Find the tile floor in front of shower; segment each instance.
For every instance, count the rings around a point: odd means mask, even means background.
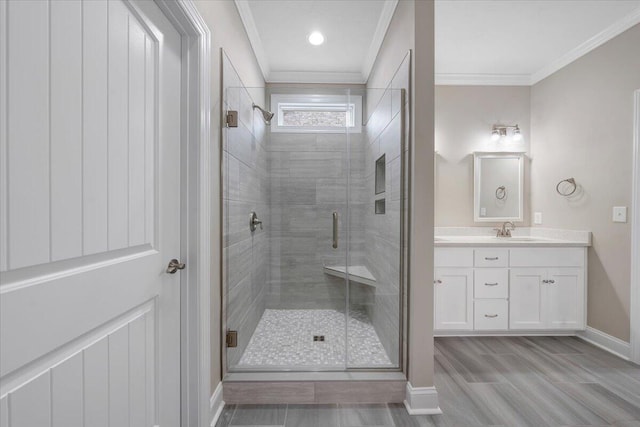
[[[275,369],[279,368],[294,369],[344,369],[346,363],[348,367],[393,367],[391,362],[377,334],[366,313],[360,310],[352,310],[349,314],[348,331],[345,332],[345,314],[335,310],[311,309],[298,310],[280,309],[266,309],[237,367],[241,369]],[[314,341],[314,337],[324,337],[324,341]],[[345,357],[345,347],[348,351]]]

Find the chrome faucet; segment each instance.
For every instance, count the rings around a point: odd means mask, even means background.
[[[495,228],[494,230],[497,232],[496,237],[512,237],[512,233],[511,233],[516,227],[514,223],[510,221],[504,222],[501,228]],[[510,225],[510,229],[507,228],[507,225]]]

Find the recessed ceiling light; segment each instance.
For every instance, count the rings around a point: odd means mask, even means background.
[[[325,39],[322,33],[318,32],[319,31],[314,31],[308,36],[308,40],[311,45],[317,46],[323,44]]]

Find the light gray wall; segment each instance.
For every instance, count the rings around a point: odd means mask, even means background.
[[[434,362],[433,329],[433,273],[434,157],[434,92],[434,1],[403,0],[398,3],[367,83],[367,88],[384,88],[391,79],[408,51],[412,51],[411,61],[409,138],[410,152],[410,164],[411,222],[409,226],[411,258],[409,271],[408,296],[404,302],[407,321],[404,354],[408,356],[409,364],[405,366],[409,380],[414,387],[428,387],[433,385]]]
[[[302,309],[307,308],[344,310],[346,305],[345,280],[323,273],[323,265],[345,265],[347,253],[347,190],[349,175],[354,195],[362,184],[363,148],[364,141],[362,133],[353,133],[349,135],[350,153],[346,133],[285,133],[269,132],[268,153],[268,168],[270,222],[266,225],[269,235],[269,252],[270,272],[267,303],[267,308]],[[346,88],[332,87],[328,85],[309,85],[290,87],[276,85],[268,87],[268,97],[273,93],[318,94],[346,95]],[[358,237],[364,235],[364,224],[360,221],[350,223],[350,265],[362,264],[364,253],[364,241]],[[332,214],[335,210],[339,213],[339,249],[332,249]],[[351,215],[363,217],[365,207],[364,202],[352,197],[349,204]],[[364,303],[370,299],[370,291],[366,289],[354,289],[350,300]],[[355,95],[364,95],[363,87],[353,85],[350,92]]]
[[[435,172],[435,223],[437,227],[491,226],[490,223],[474,223],[473,206],[474,175],[473,170],[473,151],[529,151],[531,138],[530,109],[530,87],[504,86],[437,86],[435,90],[435,147],[436,151]],[[519,124],[523,137],[522,142],[515,142],[508,138],[504,141],[492,142],[490,136],[493,124]],[[517,225],[530,226],[530,161],[525,156],[524,183],[524,222]]]
[[[211,92],[211,112],[212,164],[216,165],[220,164],[221,126],[221,58],[220,49],[224,47],[242,80],[247,86],[254,87],[264,86],[264,80],[234,2],[230,1],[220,1],[194,0],[195,5],[211,32]],[[221,338],[222,326],[220,321],[221,299],[221,264],[217,262],[212,262],[211,317],[211,392],[216,388],[222,377],[221,360]],[[212,227],[211,239],[213,243],[211,256],[213,260],[219,260],[221,256],[220,245],[216,242],[221,242],[222,232],[220,225],[221,200],[219,176],[214,172],[212,186]]]
[[[533,86],[531,92],[532,133],[531,210],[543,213],[544,227],[589,230],[593,232],[593,247],[589,249],[588,290],[588,325],[628,342],[630,334],[629,302],[630,296],[630,224],[612,223],[612,206],[631,206],[633,123],[633,92],[640,88],[640,24],[630,29]],[[582,191],[578,197],[566,199],[556,194],[555,187],[558,181],[574,176]]]

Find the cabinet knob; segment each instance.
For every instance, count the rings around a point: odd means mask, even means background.
[[[434,280],[434,284],[442,284],[442,281],[438,279],[439,280]]]
[[[555,283],[555,280],[548,280],[548,283],[553,284]]]

